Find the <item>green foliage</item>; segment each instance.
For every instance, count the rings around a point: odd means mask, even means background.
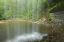
[[[63,1],[61,2],[60,2],[48,9],[48,13],[49,12],[54,9],[54,8],[59,7],[63,4],[64,4],[64,1]]]
[[[4,13],[4,9],[3,5],[2,0],[0,2],[0,20],[4,19],[3,18],[2,16]]]
[[[62,4],[64,3],[62,2],[61,2],[57,4],[49,9],[49,6],[51,5],[49,5],[52,0],[6,0],[6,2],[3,1],[5,0],[0,0],[0,19],[11,19],[18,18],[22,20],[38,20],[44,15],[42,14],[50,15],[48,14],[49,12],[50,11],[56,7],[61,5]],[[47,10],[47,14],[45,13]]]
[[[14,18],[18,18],[24,20],[25,19],[25,20],[31,20],[31,19],[38,20],[39,19],[39,15],[36,14],[40,12],[37,12],[38,9],[40,9],[40,7],[38,7],[38,0],[28,0],[27,2],[26,0],[6,0],[6,1],[5,0],[2,0],[0,2],[1,5],[0,5],[0,19],[14,19]],[[4,1],[5,1],[5,2]],[[3,5],[2,5],[3,4]],[[33,15],[34,15],[34,16]]]

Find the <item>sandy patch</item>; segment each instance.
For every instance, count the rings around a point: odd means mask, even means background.
[[[0,21],[0,23],[6,23],[4,21]]]

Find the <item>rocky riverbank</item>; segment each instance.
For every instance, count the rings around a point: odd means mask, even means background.
[[[50,12],[51,21],[47,21],[45,17],[42,18],[39,22],[41,25],[46,27],[46,29],[47,27],[50,32],[47,32],[50,34],[48,36],[44,37],[45,38],[40,41],[41,42],[64,42],[64,11],[59,12],[51,13]],[[49,29],[50,27],[50,31]],[[44,21],[44,22],[43,23],[43,21]],[[42,28],[43,28],[43,27],[42,26]],[[42,30],[41,31],[42,33]]]

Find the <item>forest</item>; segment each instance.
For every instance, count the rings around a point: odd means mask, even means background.
[[[23,0],[0,0],[0,20],[4,20],[11,19],[18,18],[22,20],[25,20],[23,19],[28,20],[32,20],[30,19],[34,20],[38,20],[43,17],[44,14],[49,14],[52,10],[53,13],[53,11],[56,7],[60,7],[63,3],[64,5],[64,1],[60,1],[48,0],[35,0],[31,1],[33,0],[27,0],[29,1],[25,0],[21,1]],[[46,15],[46,16],[47,16],[48,15]]]

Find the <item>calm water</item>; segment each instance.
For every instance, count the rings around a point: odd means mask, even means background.
[[[51,27],[45,26],[41,24],[39,24],[35,22],[28,21],[22,20],[7,20],[5,21],[0,21],[0,42],[24,42],[28,42],[36,40],[41,40],[43,36],[47,36],[48,34],[48,33],[52,32],[52,28],[55,32],[56,31],[61,34],[56,36],[58,36],[58,38],[60,38],[58,41],[64,41],[61,39],[64,39],[64,31],[63,27],[59,27],[58,29],[58,27],[55,29]],[[60,36],[61,37],[59,37],[59,36]],[[23,40],[24,41],[22,41],[22,40]]]
[[[31,35],[31,33],[36,32],[36,36],[38,33],[45,34],[47,34],[49,32],[48,29],[46,29],[45,25],[44,27],[41,25],[37,23],[34,23],[30,21],[26,21],[22,20],[23,21],[19,20],[20,21],[16,20],[11,21],[13,20],[6,20],[8,21],[4,21],[0,22],[0,42],[4,42],[8,39],[9,40],[10,39],[14,39],[12,38],[16,37],[20,35],[29,34]]]

